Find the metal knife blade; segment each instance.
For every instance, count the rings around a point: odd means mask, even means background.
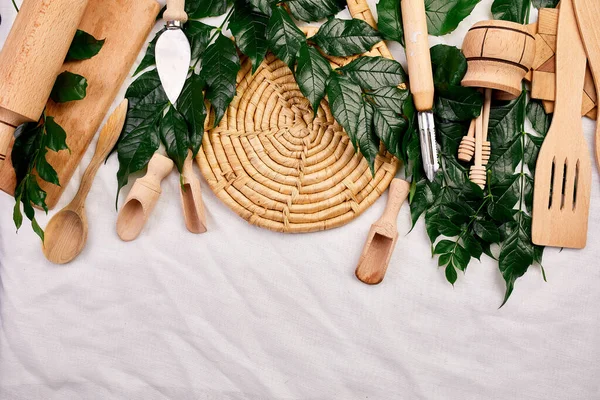
[[[157,70],[164,90],[170,102],[175,104],[183,89],[188,73],[191,60],[191,50],[189,41],[181,28],[181,24],[176,21],[167,21],[166,30],[161,34],[156,44],[156,60]]]

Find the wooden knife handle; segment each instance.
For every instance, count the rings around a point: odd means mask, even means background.
[[[164,14],[163,18],[167,21],[179,21],[183,24],[188,21],[188,16],[185,10],[185,0],[167,0],[167,8]]]
[[[434,87],[426,16],[424,0],[401,0],[401,9],[403,21],[407,60],[408,64],[408,71],[410,78],[410,88],[417,111],[427,111],[433,109],[434,93]]]

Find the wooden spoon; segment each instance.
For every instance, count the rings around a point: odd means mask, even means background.
[[[100,133],[94,156],[84,174],[78,191],[71,203],[53,217],[48,224],[45,231],[45,239],[43,243],[43,252],[47,259],[56,264],[64,264],[70,262],[79,255],[85,246],[88,230],[88,224],[85,212],[85,200],[90,190],[95,176],[100,166],[116,143],[124,124],[128,106],[128,102],[126,98],[113,113]]]
[[[372,225],[367,241],[355,272],[356,277],[364,283],[372,285],[378,284],[383,280],[398,238],[397,225],[397,217],[400,210],[410,191],[410,183],[399,179],[394,179],[390,186],[387,205],[384,214],[377,222]]]

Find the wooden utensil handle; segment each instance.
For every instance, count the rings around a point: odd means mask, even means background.
[[[572,0],[563,0],[561,3],[561,9],[559,19],[557,42],[556,65],[556,78],[557,82],[556,93],[555,117],[565,118],[569,121],[575,120],[580,121],[582,103],[581,92],[579,89],[584,87],[586,64],[586,55],[577,26],[577,22],[574,11]]]
[[[426,16],[424,0],[401,0],[401,7],[404,29],[404,34],[408,66],[408,70],[410,78],[410,89],[413,96],[417,111],[427,111],[433,109],[434,93],[434,87]]]
[[[162,181],[172,170],[174,166],[173,161],[166,157],[156,153],[152,158],[149,164],[148,163],[147,173],[144,177],[139,179],[139,181],[149,188],[157,192],[161,192],[160,185]]]
[[[397,221],[397,217],[403,204],[406,200],[410,191],[410,184],[404,180],[398,179],[394,179],[390,185],[387,204],[384,212],[377,224],[384,223],[389,223],[396,227]]]
[[[163,18],[167,21],[178,21],[185,24],[188,20],[188,16],[185,10],[185,0],[167,0],[167,8],[164,14]]]
[[[14,135],[15,128],[10,125],[5,124],[0,121],[0,165],[2,165],[3,161],[6,159],[10,143]]]

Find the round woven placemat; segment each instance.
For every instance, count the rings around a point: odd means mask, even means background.
[[[309,102],[302,95],[289,68],[270,53],[256,72],[252,74],[250,59],[244,58],[237,79],[237,94],[219,125],[205,133],[201,150],[197,157],[200,169],[214,193],[237,214],[252,224],[275,231],[293,233],[318,231],[338,227],[351,221],[367,209],[385,192],[398,169],[399,160],[382,150],[375,163],[375,177],[371,173],[367,161],[355,150],[346,133],[334,119],[326,99],[322,101],[315,117]],[[375,22],[366,1],[349,0],[348,4],[352,17],[363,19],[374,26]],[[386,46],[381,41],[367,55],[392,57]],[[348,63],[352,59],[327,57],[335,68]],[[309,36],[317,31],[308,27],[305,31]]]

